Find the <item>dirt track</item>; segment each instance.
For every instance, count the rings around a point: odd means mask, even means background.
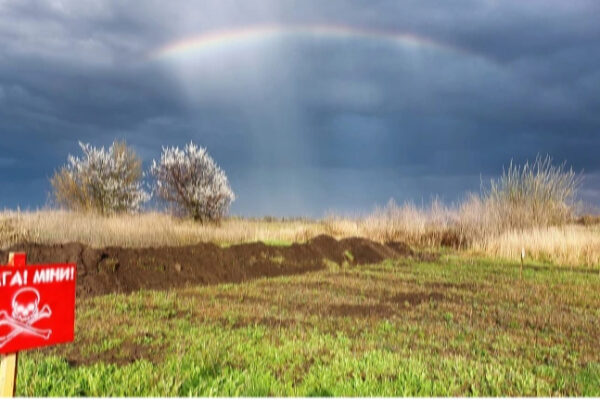
[[[94,249],[78,243],[55,245],[21,244],[0,253],[1,260],[7,260],[8,251],[23,251],[27,253],[28,264],[74,262],[78,264],[78,277],[77,292],[78,296],[107,294],[116,292],[126,293],[141,289],[165,289],[187,285],[210,284],[247,281],[255,278],[297,274],[324,269],[326,259],[338,263],[362,264],[379,262],[385,259],[413,255],[412,249],[402,243],[389,243],[384,245],[360,238],[349,238],[338,241],[328,236],[319,236],[303,244],[294,244],[288,247],[269,246],[262,243],[242,244],[224,248],[208,243],[202,243],[194,246],[134,249],[113,247],[101,249]]]

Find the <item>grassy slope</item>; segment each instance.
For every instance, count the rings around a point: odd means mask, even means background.
[[[249,395],[544,395],[559,394],[600,395],[600,276],[581,270],[526,268],[523,282],[518,281],[518,267],[484,259],[471,259],[450,255],[434,263],[403,260],[353,268],[332,266],[328,271],[292,277],[259,280],[245,284],[187,288],[171,292],[141,292],[126,296],[115,295],[79,300],[76,344],[54,348],[51,353],[29,352],[20,357],[18,395]],[[84,365],[95,359],[112,361]]]

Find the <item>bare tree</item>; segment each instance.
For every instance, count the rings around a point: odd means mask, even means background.
[[[229,185],[227,177],[207,152],[206,148],[197,146],[193,143],[189,143],[182,151],[178,147],[164,148],[159,162],[154,161],[150,171],[156,180],[154,192],[159,198],[171,205],[173,209],[177,214],[191,217],[199,221],[218,221],[227,214],[230,204],[235,200],[235,196]]]

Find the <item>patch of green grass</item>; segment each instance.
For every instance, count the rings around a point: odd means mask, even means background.
[[[348,250],[347,249],[344,253],[344,257],[349,261],[352,262],[354,261],[354,257],[352,253]]]
[[[284,240],[264,240],[261,242],[268,246],[281,247],[288,247],[292,246],[293,242]]]
[[[316,273],[260,280],[239,284],[185,288],[169,291],[142,291],[128,295],[112,295],[78,300],[76,343],[39,351],[25,352],[20,355],[18,394],[24,396],[456,396],[511,396],[600,395],[600,324],[600,276],[580,270],[555,269],[528,264],[520,281],[518,264],[445,253],[438,262],[418,262],[409,258],[372,265],[333,267]]]

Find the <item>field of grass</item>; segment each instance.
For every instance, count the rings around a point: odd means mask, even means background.
[[[566,269],[528,262],[520,280],[519,265],[449,252],[436,261],[404,259],[354,267],[331,264],[327,270],[310,274],[215,286],[191,287],[164,292],[144,291],[130,294],[78,299],[76,343],[47,350],[22,353],[19,366],[18,396],[114,395],[118,396],[153,395],[208,396],[318,395],[374,396],[501,395],[600,395],[600,277],[597,271],[582,268]]]
[[[5,248],[17,243],[32,242],[43,244],[59,244],[71,242],[78,242],[98,248],[110,246],[125,247],[151,247],[192,245],[201,242],[213,242],[225,246],[232,244],[261,241],[270,244],[289,244],[295,242],[303,242],[322,234],[333,236],[338,239],[350,237],[362,237],[378,242],[401,241],[418,248],[425,248],[460,245],[460,237],[466,235],[454,227],[457,217],[452,211],[434,202],[430,209],[425,210],[409,205],[396,207],[361,218],[333,217],[318,220],[304,219],[272,219],[227,218],[219,224],[200,224],[191,220],[179,219],[160,213],[144,213],[136,215],[124,215],[104,216],[63,211],[15,212],[0,213],[0,247]],[[476,255],[500,258],[511,261],[519,261],[522,248],[532,260],[570,267],[580,265],[592,268],[600,268],[600,220],[590,218],[586,225],[573,223],[559,226],[509,230],[495,233],[470,232],[471,239],[461,247]],[[463,212],[461,223],[474,226],[478,224],[468,222],[470,218],[476,218],[479,212]]]

